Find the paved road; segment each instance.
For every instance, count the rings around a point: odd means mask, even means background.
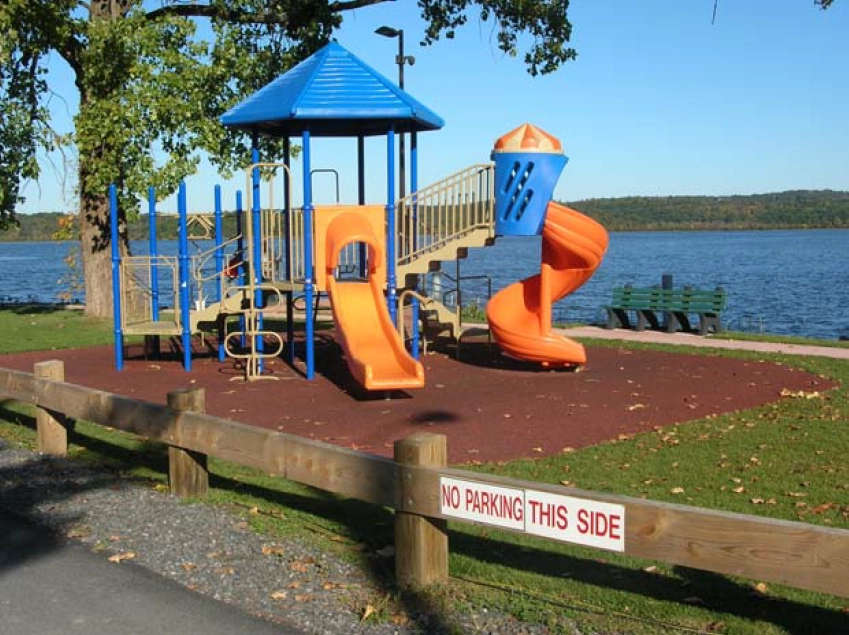
[[[726,340],[713,336],[706,337],[687,333],[677,333],[671,334],[655,331],[644,331],[640,332],[624,329],[605,329],[597,327],[576,327],[561,330],[565,334],[572,337],[582,337],[613,340],[623,340],[711,348],[779,353],[795,355],[826,357],[837,359],[849,359],[849,348],[826,347],[738,340]]]
[[[0,633],[12,635],[137,635],[169,634],[192,635],[302,635],[301,631],[263,621],[248,615],[235,608],[196,593],[138,566],[128,563],[114,564],[79,544],[72,544],[25,520],[3,511],[0,517]]]

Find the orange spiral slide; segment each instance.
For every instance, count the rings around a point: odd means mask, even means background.
[[[356,213],[342,213],[330,222],[326,232],[326,285],[331,302],[338,340],[344,351],[349,369],[356,380],[368,390],[398,390],[424,387],[424,371],[422,365],[408,354],[391,320],[383,291],[383,282],[376,273],[382,269],[383,259],[382,241],[377,238],[372,227],[363,216]],[[341,250],[352,241],[367,244],[369,268],[367,281],[354,281],[338,282],[333,276]]]
[[[491,331],[502,351],[515,358],[555,366],[581,365],[586,363],[586,353],[582,345],[553,331],[551,323],[551,307],[554,302],[576,290],[591,277],[600,264],[608,246],[608,233],[599,223],[579,212],[551,201],[547,208],[543,231],[541,273],[511,285],[499,292],[489,301],[486,312]]]

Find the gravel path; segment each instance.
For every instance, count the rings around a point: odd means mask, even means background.
[[[416,633],[485,633],[541,635],[549,631],[543,627],[521,623],[496,611],[481,609],[468,613],[399,612],[380,621],[360,619],[367,604],[376,605],[388,593],[355,566],[297,540],[271,541],[251,530],[244,518],[227,510],[201,504],[187,504],[172,496],[69,460],[50,458],[8,446],[0,438],[0,509],[12,510],[103,553],[105,558],[131,561],[204,594],[270,620],[284,622],[315,634],[409,635]]]

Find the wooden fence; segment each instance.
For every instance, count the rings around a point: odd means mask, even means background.
[[[67,452],[66,420],[83,420],[127,431],[169,445],[171,487],[177,494],[203,494],[207,488],[206,456],[212,456],[261,470],[266,473],[395,510],[396,575],[400,585],[418,587],[447,581],[448,559],[447,519],[492,524],[511,530],[620,551],[630,555],[713,572],[736,575],[849,597],[849,531],[524,481],[448,468],[445,436],[420,433],[396,442],[393,460],[203,414],[203,391],[199,389],[170,393],[167,407],[66,383],[61,361],[36,363],[34,374],[0,369],[0,396],[37,406],[38,445],[44,453],[63,454]]]

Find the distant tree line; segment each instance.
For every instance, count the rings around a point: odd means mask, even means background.
[[[0,232],[0,242],[27,241],[79,240],[77,225],[77,216],[60,212],[43,212],[31,214],[20,214],[17,218],[19,225]],[[158,215],[157,220],[157,238],[164,240],[178,239],[178,217],[174,215]],[[147,214],[142,214],[129,221],[128,232],[130,240],[147,240],[149,236],[149,220]],[[223,234],[225,239],[236,234],[236,214],[231,212],[223,214]],[[200,229],[192,227],[189,232],[190,237],[200,234]]]
[[[849,192],[825,190],[799,190],[757,195],[636,197],[586,199],[570,203],[570,205],[596,219],[610,231],[725,230],[812,228],[849,228]]]
[[[610,231],[659,231],[818,228],[849,228],[849,192],[825,190],[798,190],[771,194],[720,196],[629,197],[588,199],[568,204],[598,220]],[[46,212],[18,216],[21,225],[0,232],[0,241],[41,241],[78,239],[78,232],[74,226],[77,218],[60,212]],[[157,236],[164,240],[177,239],[177,216],[163,215],[157,219]],[[140,215],[129,223],[129,239],[144,240],[148,238],[148,215]],[[235,234],[236,221],[234,213],[225,213],[223,234],[226,238]]]

